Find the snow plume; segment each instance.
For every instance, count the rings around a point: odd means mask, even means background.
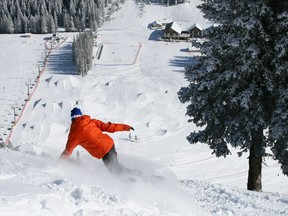
[[[102,215],[109,215],[111,208],[118,214],[124,211],[126,215],[199,215],[199,209],[196,207],[194,198],[183,190],[172,171],[166,168],[146,160],[128,155],[119,155],[120,162],[128,168],[135,170],[141,170],[141,176],[134,174],[113,175],[104,166],[102,162],[89,157],[83,158],[77,162],[61,162],[59,167],[64,173],[63,178],[52,182],[53,185],[60,188],[58,189],[69,187],[69,192],[66,193],[73,199],[75,204],[79,210],[81,209],[87,213],[87,203],[94,199],[98,199],[110,210]],[[124,205],[126,210],[122,209]]]
[[[123,154],[120,158],[121,163],[125,164],[133,161],[133,169],[143,169],[142,177],[135,175],[123,175],[119,176],[111,174],[104,166],[102,162],[90,157],[82,157],[81,160],[59,161],[57,162],[37,156],[18,152],[11,152],[0,150],[1,158],[0,163],[2,167],[5,163],[5,168],[1,170],[1,182],[0,203],[2,215],[12,215],[20,212],[23,215],[123,215],[189,215],[199,215],[199,210],[196,208],[194,198],[183,190],[172,172],[153,163],[130,156]],[[21,164],[19,161],[21,157]]]

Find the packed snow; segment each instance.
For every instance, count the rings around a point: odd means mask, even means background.
[[[186,105],[179,102],[177,93],[181,87],[187,85],[184,76],[184,66],[193,62],[193,57],[198,52],[187,52],[188,42],[175,42],[159,41],[159,31],[146,28],[156,20],[175,20],[184,30],[197,22],[203,28],[211,25],[196,7],[200,0],[168,7],[160,4],[147,4],[128,0],[97,32],[93,69],[85,77],[77,76],[72,61],[71,50],[74,33],[60,33],[62,39],[57,43],[51,43],[44,39],[51,35],[32,35],[25,37],[18,35],[0,35],[0,81],[1,125],[0,130],[3,141],[11,142],[16,151],[5,148],[0,150],[0,207],[1,215],[9,216],[20,215],[110,215],[144,216],[212,215],[288,215],[288,184],[287,177],[283,176],[279,165],[271,159],[267,159],[263,165],[263,192],[246,191],[248,167],[247,155],[237,157],[237,148],[228,158],[216,158],[205,144],[190,145],[186,139],[190,132],[198,129],[185,117]],[[118,132],[110,135],[115,140],[120,162],[129,168],[141,170],[144,176],[116,176],[108,172],[101,161],[91,157],[81,146],[75,149],[70,161],[60,161],[59,157],[65,146],[70,124],[70,110],[75,106],[80,107],[84,113],[101,120],[129,124],[136,129],[132,132]],[[97,49],[102,43],[103,47],[100,58],[96,58]]]

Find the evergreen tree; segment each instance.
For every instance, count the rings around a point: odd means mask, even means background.
[[[48,27],[47,20],[45,15],[42,15],[40,18],[41,28],[40,26],[41,30],[40,33],[43,34],[49,33],[48,32]]]
[[[13,32],[18,33],[22,33],[22,28],[23,30],[22,25],[22,21],[20,17],[18,15],[14,20],[13,24],[14,22],[15,31]]]
[[[72,32],[76,31],[76,29],[74,25],[74,20],[72,16],[70,16],[69,22],[67,27],[66,25],[66,30],[70,32]]]
[[[287,80],[287,4],[277,0],[277,8],[283,10],[276,10],[273,6],[275,0],[258,0],[254,1],[244,0],[240,1],[228,0],[203,0],[203,4],[199,6],[206,18],[220,24],[207,29],[204,33],[206,40],[202,44],[198,43],[193,44],[201,48],[202,55],[196,58],[196,63],[186,68],[186,77],[191,85],[181,88],[178,94],[181,102],[190,102],[187,108],[187,114],[196,125],[202,128],[198,131],[192,132],[187,138],[190,143],[207,143],[217,157],[230,155],[229,145],[240,149],[239,155],[249,150],[249,165],[247,189],[259,191],[263,188],[261,178],[263,157],[268,156],[267,147],[271,146],[274,153],[280,163],[286,162],[284,174],[288,174],[287,169],[287,146],[288,128],[287,120],[278,121],[283,113],[288,117],[288,111],[286,104],[288,100]],[[282,133],[277,133],[277,129],[281,129]]]
[[[13,16],[14,18],[13,17],[14,29],[14,33],[22,33],[22,19],[21,19],[23,15],[22,14],[19,4],[18,0],[17,2],[16,0],[15,7],[15,16]]]
[[[55,23],[53,19],[53,16],[52,15],[48,15],[47,24],[48,32],[56,33],[54,32],[56,32],[56,28]]]
[[[40,9],[40,33],[44,34],[48,33],[48,27],[47,20],[48,14],[45,2],[44,0],[40,0],[40,4],[38,12]]]
[[[30,19],[29,25],[30,24],[29,28],[31,33],[41,33],[41,17],[38,15],[34,15],[36,16],[31,16]]]
[[[68,30],[70,25],[70,17],[68,11],[65,9],[63,13],[63,20],[62,18],[63,22],[63,25],[62,26],[66,29]]]
[[[81,26],[83,31],[86,27],[86,5],[84,0],[80,0],[79,7],[79,16],[81,17],[80,22],[81,20]]]
[[[74,17],[76,15],[75,0],[71,0],[69,7],[69,14]]]
[[[29,32],[28,22],[28,18],[24,16],[23,15],[21,20],[22,24],[22,31],[20,32],[24,33]]]
[[[288,67],[288,37],[287,33],[288,25],[288,2],[286,1],[274,0],[276,1],[269,1],[269,5],[274,12],[273,17],[276,23],[271,23],[271,31],[274,31],[273,38],[273,43],[274,57],[271,61],[271,66],[275,72],[274,74],[275,96],[275,108],[273,111],[271,125],[269,129],[269,143],[272,148],[275,157],[280,163],[284,174],[288,175],[288,109],[287,105],[288,99],[288,73],[287,75]]]
[[[6,16],[8,17],[5,16],[2,22],[2,28],[5,33],[13,34],[14,32],[14,24],[12,19],[10,15]]]

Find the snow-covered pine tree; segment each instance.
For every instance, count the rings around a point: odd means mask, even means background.
[[[288,97],[287,78],[287,3],[277,0],[257,0],[253,1],[245,0],[238,1],[230,0],[203,0],[203,4],[199,6],[206,18],[218,24],[204,31],[205,42],[201,43],[194,43],[200,48],[202,55],[196,58],[196,63],[186,68],[186,78],[190,83],[188,87],[182,87],[178,93],[181,103],[189,102],[186,113],[196,125],[200,127],[198,131],[192,132],[187,138],[190,143],[207,143],[217,157],[226,156],[231,153],[229,146],[241,149],[240,156],[242,152],[249,151],[249,168],[247,190],[262,191],[262,181],[261,177],[263,157],[268,156],[267,147],[271,146],[276,158],[282,163],[286,159],[286,169],[284,173],[287,174],[287,149],[288,123],[282,117],[282,123],[278,121],[284,112],[288,115],[287,103]],[[277,133],[277,129],[281,129],[283,133]],[[286,139],[281,140],[284,134]]]
[[[270,5],[274,12],[274,17],[275,21],[273,24],[273,32],[274,30],[273,39],[274,57],[271,61],[271,65],[275,72],[274,76],[275,81],[274,81],[276,90],[275,95],[275,108],[273,111],[271,125],[269,129],[269,136],[270,146],[272,146],[272,150],[276,159],[280,162],[282,170],[285,175],[288,175],[288,105],[287,107],[288,101],[288,1],[274,0],[276,1],[270,1]]]
[[[20,16],[18,16],[14,18],[14,30],[15,28],[14,33],[21,33],[22,31],[22,24]]]
[[[44,15],[40,17],[40,25],[41,23],[40,29],[41,29],[40,33],[45,34],[49,33],[48,32],[48,26],[46,16],[44,16]]]
[[[52,15],[50,14],[48,15],[47,24],[48,28],[48,32],[52,32],[55,33],[57,29],[55,25],[55,23]]]
[[[6,16],[4,16],[3,20],[1,22],[1,29],[5,30],[3,31],[10,34],[12,34],[14,33],[14,24],[12,19],[10,15]]]
[[[48,14],[45,3],[46,2],[42,1],[40,3],[40,33],[44,34],[48,33],[48,27],[47,20]]]

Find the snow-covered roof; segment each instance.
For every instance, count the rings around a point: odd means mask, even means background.
[[[170,19],[165,18],[159,21],[163,24],[165,24],[172,23],[173,21],[174,20]]]
[[[202,30],[202,27],[197,23],[194,24],[187,29],[186,31],[189,31],[195,28],[199,28],[197,29]]]
[[[182,30],[180,26],[175,22],[173,22],[169,24],[169,27],[173,30],[179,34],[181,34]]]
[[[162,24],[159,20],[155,20],[152,24],[154,26],[162,26]]]

